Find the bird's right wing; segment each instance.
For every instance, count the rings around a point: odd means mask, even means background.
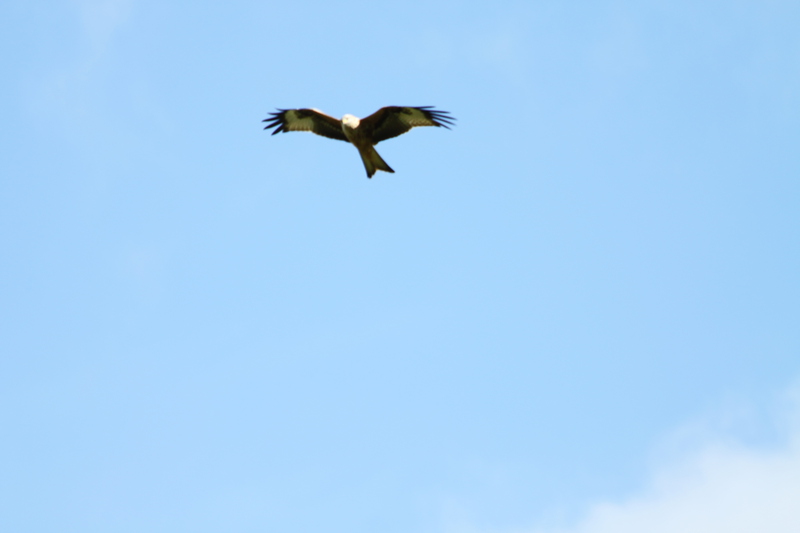
[[[278,112],[272,113],[270,117],[261,122],[268,122],[264,129],[275,128],[272,134],[274,135],[280,132],[299,131],[309,131],[322,136],[348,142],[342,130],[340,121],[315,109],[279,109]]]

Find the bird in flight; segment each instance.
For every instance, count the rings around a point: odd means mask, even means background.
[[[316,109],[280,109],[262,122],[266,122],[265,130],[275,127],[272,136],[280,132],[299,131],[308,131],[326,137],[352,143],[358,149],[369,179],[379,170],[395,173],[373,147],[380,142],[398,136],[417,126],[432,126],[450,128],[455,120],[448,112],[436,110],[431,106],[415,107],[388,106],[380,109],[368,117],[361,119],[349,114],[344,115],[340,121]]]

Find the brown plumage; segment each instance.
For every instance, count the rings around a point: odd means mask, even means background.
[[[352,115],[345,115],[340,121],[315,109],[280,109],[262,122],[267,123],[264,129],[274,128],[273,135],[280,132],[299,131],[309,131],[322,136],[352,143],[359,151],[369,179],[378,170],[394,172],[383,160],[374,148],[377,143],[400,135],[417,126],[432,126],[449,128],[455,121],[448,112],[436,110],[431,106],[417,107],[388,106],[380,109],[371,115],[360,120]]]

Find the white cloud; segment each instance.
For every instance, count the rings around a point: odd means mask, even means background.
[[[600,503],[592,505],[577,524],[561,529],[533,529],[530,533],[793,533],[800,531],[800,426],[795,423],[782,447],[765,450],[728,442],[722,445],[720,436],[679,460],[658,468],[641,494],[617,503]]]

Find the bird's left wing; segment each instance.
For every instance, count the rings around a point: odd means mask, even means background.
[[[375,144],[384,140],[398,136],[417,126],[433,126],[449,128],[455,120],[448,112],[436,110],[431,106],[415,107],[388,106],[380,109],[371,115],[361,120],[361,126],[368,130],[372,139]]]
[[[278,112],[272,113],[270,117],[261,122],[268,122],[264,129],[276,128],[272,133],[274,135],[280,132],[299,131],[309,131],[319,135],[338,140],[347,141],[343,131],[342,132],[340,121],[315,109],[279,109]]]

